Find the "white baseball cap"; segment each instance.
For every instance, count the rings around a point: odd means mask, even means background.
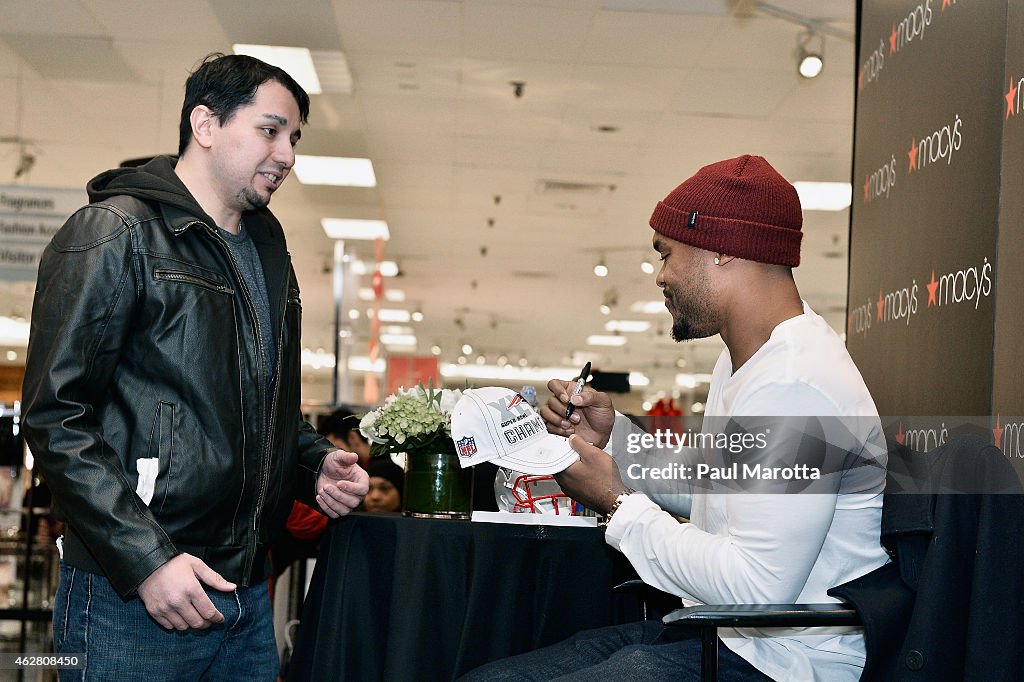
[[[484,387],[464,391],[452,414],[452,435],[462,468],[486,461],[527,474],[546,475],[561,472],[579,459],[566,438],[547,433],[544,421],[521,395],[510,389],[498,387]]]

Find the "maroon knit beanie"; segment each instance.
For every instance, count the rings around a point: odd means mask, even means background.
[[[705,166],[675,189],[656,206],[649,223],[654,230],[672,239],[706,250],[753,261],[790,266],[799,266],[802,218],[800,202],[795,188],[762,157],[745,155]]]

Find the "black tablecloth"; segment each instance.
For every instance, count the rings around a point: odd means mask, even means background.
[[[580,630],[640,618],[635,600],[625,600],[612,593],[613,586],[630,575],[627,561],[607,546],[597,528],[534,526],[404,518],[396,514],[354,514],[331,524],[325,536],[304,607],[288,675],[288,680],[448,680],[486,662],[559,641]]]

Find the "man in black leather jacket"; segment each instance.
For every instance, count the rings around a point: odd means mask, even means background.
[[[249,57],[212,55],[188,78],[180,126],[179,158],[159,157],[140,167],[107,171],[89,182],[90,205],[78,210],[55,236],[40,261],[24,387],[26,438],[67,522],[54,615],[55,650],[85,655],[89,679],[275,679],[278,664],[267,591],[267,550],[297,495],[334,518],[357,507],[367,489],[367,475],[355,465],[357,455],[337,449],[300,419],[300,297],[282,229],[266,206],[295,163],[294,147],[308,114],[309,97],[286,72]]]

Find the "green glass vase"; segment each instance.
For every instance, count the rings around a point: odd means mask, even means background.
[[[403,497],[403,515],[412,517],[469,519],[471,515],[473,490],[473,469],[461,467],[458,457],[455,453],[439,453],[413,450],[407,453]]]

